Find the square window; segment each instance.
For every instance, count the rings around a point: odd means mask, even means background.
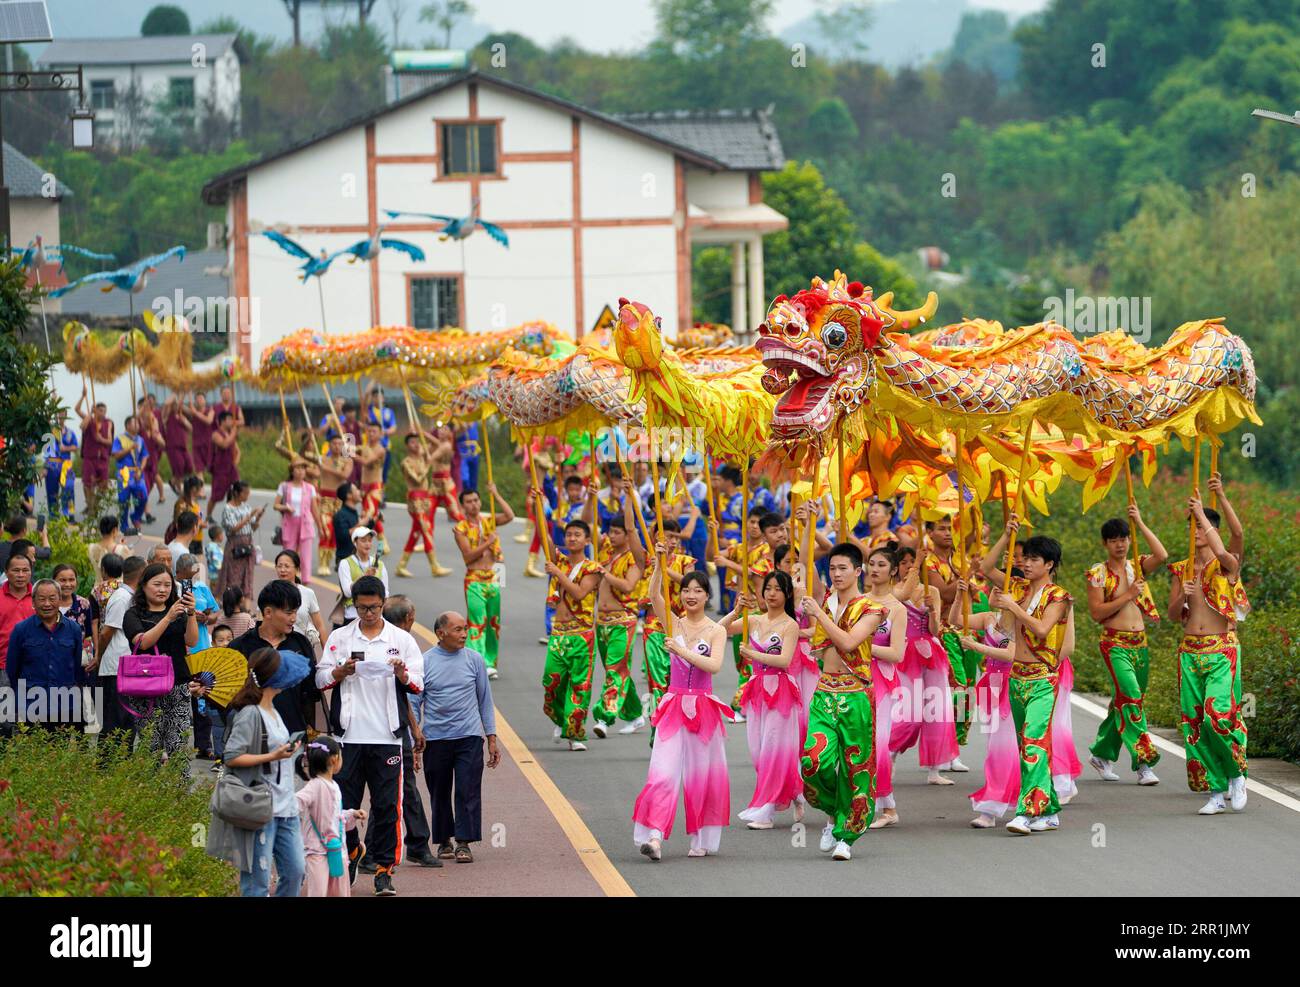
[[[90,80],[91,100],[91,108],[97,110],[113,110],[115,105],[115,82],[110,79]]]
[[[458,326],[460,302],[459,295],[459,279],[452,277],[417,277],[409,280],[409,304],[412,326],[419,329],[435,330]]]
[[[195,104],[195,94],[194,79],[190,77],[174,77],[169,80],[169,99],[172,106],[177,108],[192,109]]]
[[[497,125],[493,123],[446,123],[440,125],[442,154],[441,173],[445,176],[457,176],[475,174],[497,174]]]

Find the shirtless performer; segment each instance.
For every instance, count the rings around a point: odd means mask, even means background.
[[[361,480],[360,485],[363,493],[362,512],[374,518],[374,527],[379,539],[379,554],[387,554],[389,547],[384,531],[383,508],[385,497],[383,474],[384,463],[387,452],[383,444],[383,431],[379,424],[371,423],[365,427],[365,440],[358,451],[357,458],[360,464]]]
[[[436,507],[429,490],[430,475],[435,457],[445,454],[445,463],[450,464],[450,445],[444,450],[441,442],[428,432],[410,432],[405,436],[406,455],[402,463],[402,470],[407,482],[407,505],[411,520],[411,529],[395,574],[402,578],[412,576],[407,565],[414,551],[422,551],[427,557],[434,577],[447,576],[452,570],[438,563],[434,539],[435,512]],[[452,515],[449,509],[448,514],[456,521],[460,520],[459,514]]]
[[[1198,814],[1209,815],[1225,812],[1225,795],[1235,812],[1246,808],[1247,734],[1235,685],[1239,677],[1240,651],[1235,624],[1246,617],[1251,608],[1240,581],[1240,560],[1219,537],[1220,514],[1203,506],[1195,495],[1187,505],[1196,526],[1194,558],[1169,564],[1172,580],[1168,616],[1185,627],[1178,657],[1182,733],[1185,741],[1189,789],[1211,795]]]
[[[330,438],[325,452],[320,458],[320,478],[319,491],[321,517],[331,519],[341,506],[335,494],[341,484],[349,480],[353,467],[352,459],[346,454],[341,436],[336,431]],[[319,556],[317,574],[326,577],[335,571],[336,563],[334,557],[337,546],[332,524],[326,523],[321,531],[318,552]]]
[[[493,515],[483,516],[481,498],[477,490],[465,490],[460,493],[460,502],[465,516],[454,526],[454,535],[466,567],[464,583],[468,629],[466,646],[475,650],[484,658],[489,680],[498,678],[500,619],[500,586],[495,565],[503,561],[498,531],[500,525],[512,523],[515,516],[509,504],[503,499],[493,483],[489,482],[487,488],[501,509]]]
[[[1100,533],[1108,558],[1092,566],[1086,573],[1089,614],[1103,627],[1099,648],[1112,684],[1112,701],[1091,748],[1090,763],[1104,781],[1119,780],[1112,768],[1123,746],[1128,748],[1139,785],[1157,785],[1158,781],[1153,769],[1160,756],[1148,733],[1144,709],[1150,663],[1145,620],[1159,621],[1159,614],[1146,579],[1164,563],[1169,554],[1142,518],[1136,503],[1128,505],[1128,521],[1115,517],[1103,523]],[[1139,558],[1141,572],[1136,572],[1131,558],[1130,523],[1141,533],[1151,552]]]

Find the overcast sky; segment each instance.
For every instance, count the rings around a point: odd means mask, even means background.
[[[516,31],[538,42],[547,44],[563,36],[573,37],[582,47],[595,51],[626,50],[649,40],[654,34],[654,12],[651,0],[546,0],[476,0],[474,19],[495,29]],[[770,23],[771,29],[778,31],[809,16],[826,5],[813,0],[776,0],[775,11]],[[971,0],[970,7],[1001,9],[1016,16],[1042,9],[1048,0]]]

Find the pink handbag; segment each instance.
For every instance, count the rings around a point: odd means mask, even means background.
[[[138,713],[125,704],[121,704],[131,715],[138,718],[152,714],[154,699],[170,692],[174,686],[174,670],[171,656],[159,653],[156,647],[152,654],[131,654],[122,656],[119,660],[117,676],[117,689],[119,697],[128,697],[150,700],[145,714]]]

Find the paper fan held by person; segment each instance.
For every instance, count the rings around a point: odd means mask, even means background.
[[[187,655],[187,661],[190,671],[202,683],[210,687],[206,697],[224,708],[245,683],[248,675],[248,662],[239,651],[226,647],[212,647]]]

